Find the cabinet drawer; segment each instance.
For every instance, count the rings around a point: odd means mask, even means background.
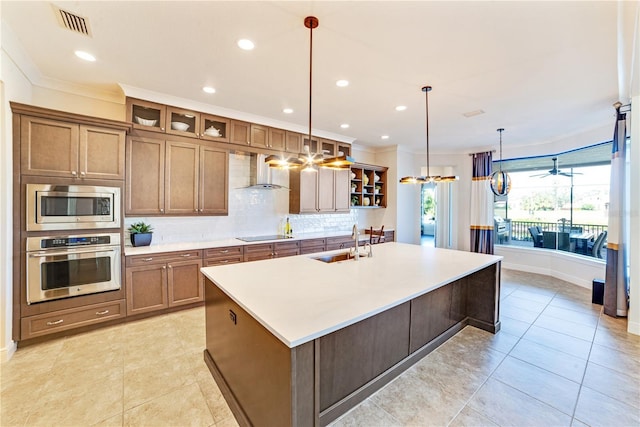
[[[296,248],[294,249],[282,249],[278,250],[278,248],[274,254],[274,257],[279,258],[291,256],[295,256],[300,254],[300,250]]]
[[[213,258],[205,259],[203,263],[204,267],[208,267],[213,266],[230,264],[243,262],[243,257],[242,253],[237,255],[217,258]]]
[[[243,255],[243,246],[230,246],[232,247],[227,247],[211,248],[204,250],[204,254],[203,256],[205,260],[212,258],[221,258],[234,257],[239,255]]]
[[[244,248],[244,253],[245,255],[249,254],[265,252],[273,252],[274,248],[274,244],[272,243],[265,243],[267,244],[262,244],[246,245]]]
[[[300,254],[309,254],[314,253],[323,252],[327,249],[326,248],[325,246],[316,246],[312,247],[304,247],[300,249]]]
[[[326,244],[326,239],[324,238],[320,238],[316,239],[308,239],[300,241],[300,247],[303,249],[311,247],[324,247]]]
[[[27,339],[52,333],[71,329],[115,319],[125,317],[125,300],[118,300],[105,303],[97,304],[28,317],[21,319],[21,335],[22,339]]]
[[[146,265],[176,261],[180,261],[188,259],[201,258],[202,256],[202,251],[198,250],[193,250],[189,251],[185,251],[164,253],[157,253],[145,255],[126,256],[126,266],[128,267],[133,266]]]
[[[276,242],[274,245],[274,250],[277,251],[281,251],[299,249],[300,245],[300,241],[289,241],[287,242]]]

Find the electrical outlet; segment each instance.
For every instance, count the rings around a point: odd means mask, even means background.
[[[231,310],[229,310],[229,314],[230,320],[235,324],[233,325],[237,324],[237,317],[236,313]]]

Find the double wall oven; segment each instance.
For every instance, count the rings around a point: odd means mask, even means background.
[[[26,184],[26,230],[28,234],[26,240],[26,295],[28,304],[121,289],[121,192],[119,187],[109,187],[85,185],[60,185]]]

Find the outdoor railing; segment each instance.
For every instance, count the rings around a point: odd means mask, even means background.
[[[511,220],[511,231],[510,236],[511,240],[532,242],[532,238],[528,228],[532,226],[537,226],[541,227],[542,231],[554,231],[576,233],[591,233],[594,235],[594,239],[603,231],[607,231],[607,225],[579,224],[574,223],[570,226],[568,222],[564,224],[555,222],[522,221],[515,221]]]

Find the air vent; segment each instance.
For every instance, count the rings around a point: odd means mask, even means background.
[[[61,26],[71,31],[82,34],[87,36],[92,37],[88,19],[75,14],[68,11],[63,10],[54,6],[58,20]]]

